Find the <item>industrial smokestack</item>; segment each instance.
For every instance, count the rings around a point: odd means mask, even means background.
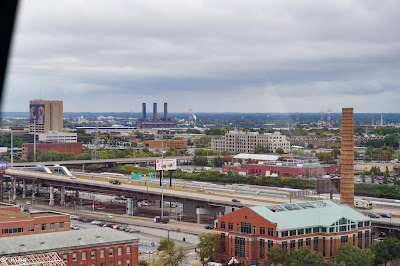
[[[146,103],[142,103],[142,119],[146,119]]]
[[[347,204],[350,206],[354,206],[354,127],[353,108],[342,108],[342,132],[341,155],[341,169],[340,192],[340,204]]]
[[[157,103],[153,103],[153,119],[154,121],[157,120]]]
[[[164,105],[164,119],[166,122],[168,118],[167,103],[167,102],[165,102]]]

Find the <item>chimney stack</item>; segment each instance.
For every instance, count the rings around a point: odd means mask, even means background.
[[[142,103],[142,119],[146,119],[146,103]]]
[[[157,103],[153,103],[153,120],[156,121],[157,119]]]
[[[164,105],[164,120],[167,121],[168,119],[167,103],[168,102],[165,102]]]

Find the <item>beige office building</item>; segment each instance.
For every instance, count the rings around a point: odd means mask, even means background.
[[[46,133],[50,131],[54,131],[61,132],[63,131],[63,101],[57,100],[48,100],[37,99],[30,101],[30,133]]]
[[[282,148],[286,154],[290,152],[290,142],[287,140],[285,135],[281,135],[280,132],[268,133],[260,134],[257,132],[231,131],[228,131],[222,138],[216,138],[211,141],[211,149],[216,150],[221,152],[236,153],[254,153],[254,149],[257,145],[261,145],[268,148],[272,152],[276,152],[277,148]]]

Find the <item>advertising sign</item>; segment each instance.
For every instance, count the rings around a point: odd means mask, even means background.
[[[7,162],[0,162],[0,171],[5,172],[3,171],[7,170],[7,165],[8,167]]]
[[[45,105],[43,104],[32,104],[31,102],[30,107],[30,122],[31,124],[35,123],[40,124],[44,124],[45,122]]]
[[[166,159],[160,160],[162,159],[157,159],[156,162],[156,171],[160,171],[162,170],[166,171],[175,170],[177,169],[176,159]],[[163,166],[162,164],[163,162]]]
[[[7,154],[7,147],[0,147],[0,154]]]

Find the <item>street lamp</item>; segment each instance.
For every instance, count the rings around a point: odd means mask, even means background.
[[[161,220],[164,216],[164,206],[163,199],[164,195],[163,188],[163,167],[164,169],[163,160],[163,155],[164,157],[163,148],[163,132],[161,133],[162,141],[162,149],[161,166],[161,184],[162,188],[161,203]]]

